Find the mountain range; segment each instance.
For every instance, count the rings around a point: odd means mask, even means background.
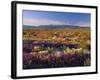
[[[35,26],[23,25],[23,29],[60,29],[71,28],[75,29],[76,28],[91,28],[87,26],[83,27],[85,26],[79,26],[67,25],[43,25]]]

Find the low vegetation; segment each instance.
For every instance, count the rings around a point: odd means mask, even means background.
[[[90,54],[91,49],[90,30],[89,28],[78,28],[74,29],[70,28],[65,28],[67,29],[24,29],[23,32],[23,69],[27,69],[42,68],[48,68],[63,67],[67,67],[84,66],[90,66],[91,64],[91,56],[90,58],[91,52]]]

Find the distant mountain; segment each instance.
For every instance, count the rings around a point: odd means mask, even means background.
[[[37,27],[35,26],[23,25],[23,29],[32,29]]]
[[[90,28],[88,26],[86,27],[82,26],[78,26],[68,25],[43,25],[35,26],[31,26],[23,25],[23,28],[26,29],[60,29],[71,28],[75,28],[73,29],[78,28]]]

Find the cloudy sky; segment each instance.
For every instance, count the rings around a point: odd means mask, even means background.
[[[77,13],[63,12],[51,12],[47,11],[49,12],[45,11],[35,11],[31,10],[33,11],[29,10],[23,10],[23,25],[33,26],[44,25],[71,25],[84,26],[85,27],[90,26],[90,22],[91,18],[90,20],[91,15],[88,13]]]

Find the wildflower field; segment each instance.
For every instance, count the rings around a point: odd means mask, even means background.
[[[27,69],[50,68],[67,67],[73,67],[86,66],[90,66],[91,64],[91,39],[90,28],[88,27],[82,27],[78,28],[73,28],[55,29],[23,29],[23,69]]]

